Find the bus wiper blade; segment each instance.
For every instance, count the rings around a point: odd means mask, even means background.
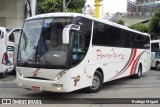
[[[29,59],[28,59],[22,64],[25,66],[29,63]]]

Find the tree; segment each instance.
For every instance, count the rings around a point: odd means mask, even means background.
[[[160,36],[160,9],[156,11],[155,11],[154,15],[149,22],[149,32],[152,36],[156,37],[154,36]]]
[[[62,11],[62,0],[38,0],[38,7],[39,13],[47,13],[54,12],[58,12]]]
[[[120,20],[122,19],[119,20],[115,22],[119,24],[121,25],[124,25],[124,20]]]
[[[71,1],[68,6],[67,9],[68,12],[71,12],[82,13],[82,8],[84,7],[86,0],[71,0]],[[70,0],[66,0],[68,4],[68,2]]]
[[[142,32],[148,33],[148,26],[140,23],[138,24],[136,24],[129,27],[129,28]]]
[[[39,13],[43,13],[58,12],[62,12],[63,10],[63,0],[38,0],[38,7]],[[85,3],[85,0],[72,0],[70,1],[71,0],[66,0],[66,5],[69,1],[68,7],[67,5],[67,11],[70,12],[76,12],[81,13],[82,11],[82,9]]]

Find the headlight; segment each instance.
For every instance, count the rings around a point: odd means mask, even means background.
[[[18,73],[21,77],[24,77],[22,73],[21,73],[19,69],[16,69]]]
[[[56,78],[55,76],[53,80],[56,81],[60,79],[66,72],[66,70],[59,72],[56,76]]]

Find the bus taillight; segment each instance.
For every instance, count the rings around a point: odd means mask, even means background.
[[[4,55],[3,53],[2,64],[6,64],[6,57],[7,53],[5,51]]]

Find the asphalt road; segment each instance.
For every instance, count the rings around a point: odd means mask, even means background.
[[[18,87],[15,82],[15,76],[7,75],[4,77],[0,77],[0,97],[3,98],[27,98],[44,99],[49,103],[53,103],[54,100],[56,102],[54,103],[62,104],[60,103],[64,104],[69,100],[66,99],[70,99],[69,103],[75,103],[76,101],[76,99],[78,99],[78,103],[83,104],[85,104],[86,103],[88,99],[92,99],[92,102],[90,103],[94,103],[94,99],[95,100],[99,98],[109,98],[110,101],[112,97],[113,98],[131,98],[129,99],[136,98],[160,98],[160,71],[152,70],[149,71],[143,74],[143,76],[139,79],[135,79],[128,77],[117,80],[110,82],[104,84],[100,92],[96,93],[87,93],[83,90],[80,90],[69,93],[62,93],[44,92],[40,92],[29,90],[28,90],[21,88]],[[126,105],[125,105],[126,107],[128,106]],[[84,103],[82,102],[85,101]],[[62,102],[63,99],[63,103]]]

